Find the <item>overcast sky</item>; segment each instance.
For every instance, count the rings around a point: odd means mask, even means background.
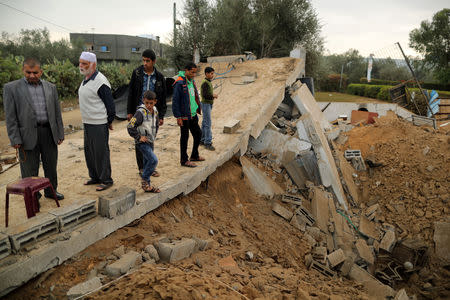
[[[48,27],[52,39],[69,38],[69,32],[87,32],[134,35],[152,34],[161,37],[162,42],[168,42],[173,28],[173,3],[177,2],[177,11],[181,19],[183,0],[170,1],[162,0],[132,0],[128,1],[120,0],[80,0],[76,1],[62,0],[40,0],[35,2],[27,0],[0,0],[0,30],[16,34],[23,28],[30,29]],[[358,49],[363,56],[385,49],[389,49],[396,42],[400,42],[407,54],[415,54],[408,46],[409,32],[413,29],[419,27],[421,20],[430,19],[434,13],[446,7],[450,7],[448,0],[379,0],[375,1],[357,0],[312,0],[312,4],[316,11],[322,25],[322,34],[325,40],[325,45],[328,53],[341,53],[351,48]],[[7,5],[47,21],[41,21],[2,4]]]

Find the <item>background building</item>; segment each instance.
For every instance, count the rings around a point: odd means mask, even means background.
[[[164,57],[163,49],[161,46],[160,41],[158,36],[154,39],[148,37],[130,36],[126,35],[106,34],[82,33],[70,33],[70,41],[73,42],[80,39],[84,42],[84,49],[96,53],[98,61],[110,61],[114,60],[118,61],[127,62],[134,60],[140,60],[142,53],[145,49],[153,49],[158,57]]]

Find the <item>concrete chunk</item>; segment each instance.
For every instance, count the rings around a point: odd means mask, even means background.
[[[118,260],[111,264],[107,266],[105,270],[108,275],[111,276],[119,276],[119,275],[127,273],[130,269],[139,264],[142,263],[142,257],[140,253],[133,251],[129,251],[129,252],[125,254]]]
[[[156,248],[161,261],[166,262],[173,262],[181,260],[189,257],[193,254],[196,247],[196,242],[192,239],[181,239],[183,240],[168,242],[163,242],[159,241],[156,245]]]
[[[18,251],[23,248],[36,242],[44,239],[59,232],[59,227],[58,223],[57,218],[53,215],[47,213],[45,214],[41,214],[27,220],[26,222],[7,229],[5,233],[9,235],[13,250]]]
[[[435,243],[436,254],[439,258],[448,261],[446,262],[450,262],[450,223],[446,222],[435,222],[434,225],[434,234],[433,239]]]
[[[223,133],[226,133],[231,134],[236,132],[240,126],[240,121],[235,119],[230,119],[232,120],[228,120],[226,124],[225,124],[223,129]]]
[[[342,249],[339,249],[335,251],[329,254],[328,254],[327,258],[329,262],[331,267],[333,268],[344,261],[346,257]]]
[[[156,262],[160,260],[160,258],[156,249],[152,244],[148,245],[147,245],[144,250],[149,254],[152,259]]]
[[[328,201],[329,203],[328,197],[328,193],[324,191],[318,187],[313,187],[312,192],[312,199],[311,201],[312,213],[314,216],[316,221],[315,225],[324,232],[328,231],[329,212]]]
[[[289,221],[293,216],[293,213],[279,204],[275,202],[272,206],[272,211],[273,211],[280,216]]]
[[[379,240],[379,233],[376,229],[376,227],[374,223],[368,220],[365,216],[361,216],[360,219],[359,231],[363,234],[368,237],[370,237],[376,240]]]
[[[305,219],[298,215],[294,215],[291,219],[290,224],[299,230],[303,232],[305,232],[306,228],[306,224]]]
[[[74,286],[70,288],[67,294],[68,299],[75,299],[82,296],[87,293],[91,292],[101,287],[102,285],[101,281],[99,277],[95,277],[91,279]]]
[[[98,210],[100,215],[111,219],[119,215],[123,214],[130,209],[135,205],[135,200],[136,190],[126,187],[120,187],[120,188],[112,190],[109,194],[99,197]]]
[[[248,159],[243,156],[239,158],[242,166],[242,169],[246,177],[249,181],[252,187],[257,194],[265,196],[272,197],[275,195],[284,193],[284,190],[270,178],[267,176],[260,170]]]
[[[389,252],[391,252],[394,246],[396,241],[395,232],[390,230],[387,230],[385,234],[378,247],[379,248],[383,249]]]
[[[360,239],[358,239],[355,245],[357,249],[359,256],[364,260],[370,264],[374,264],[374,256],[372,252],[372,251],[364,240]]]
[[[395,291],[390,287],[382,283],[366,271],[354,263],[348,275],[349,277],[357,282],[361,283],[367,288],[369,296],[377,299],[385,299],[390,297],[394,297]]]
[[[405,290],[406,289],[400,289],[396,294],[394,298],[394,300],[409,300],[409,298]]]

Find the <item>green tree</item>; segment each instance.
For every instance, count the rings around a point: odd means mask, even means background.
[[[430,64],[434,69],[434,77],[442,83],[450,83],[450,24],[449,20],[450,16],[450,9],[444,9],[435,13],[431,21],[426,20],[422,21],[420,27],[411,31],[409,36],[410,40],[409,46],[411,47],[424,56],[424,61]]]

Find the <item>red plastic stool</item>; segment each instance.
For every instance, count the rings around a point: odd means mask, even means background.
[[[19,194],[24,196],[25,205],[28,218],[34,217],[36,212],[39,212],[38,201],[36,196],[36,192],[40,190],[48,187],[52,190],[57,206],[60,207],[60,205],[57,199],[55,191],[53,187],[48,178],[34,177],[28,177],[6,185],[6,192],[5,219],[6,227],[8,227],[9,203],[9,194]]]

